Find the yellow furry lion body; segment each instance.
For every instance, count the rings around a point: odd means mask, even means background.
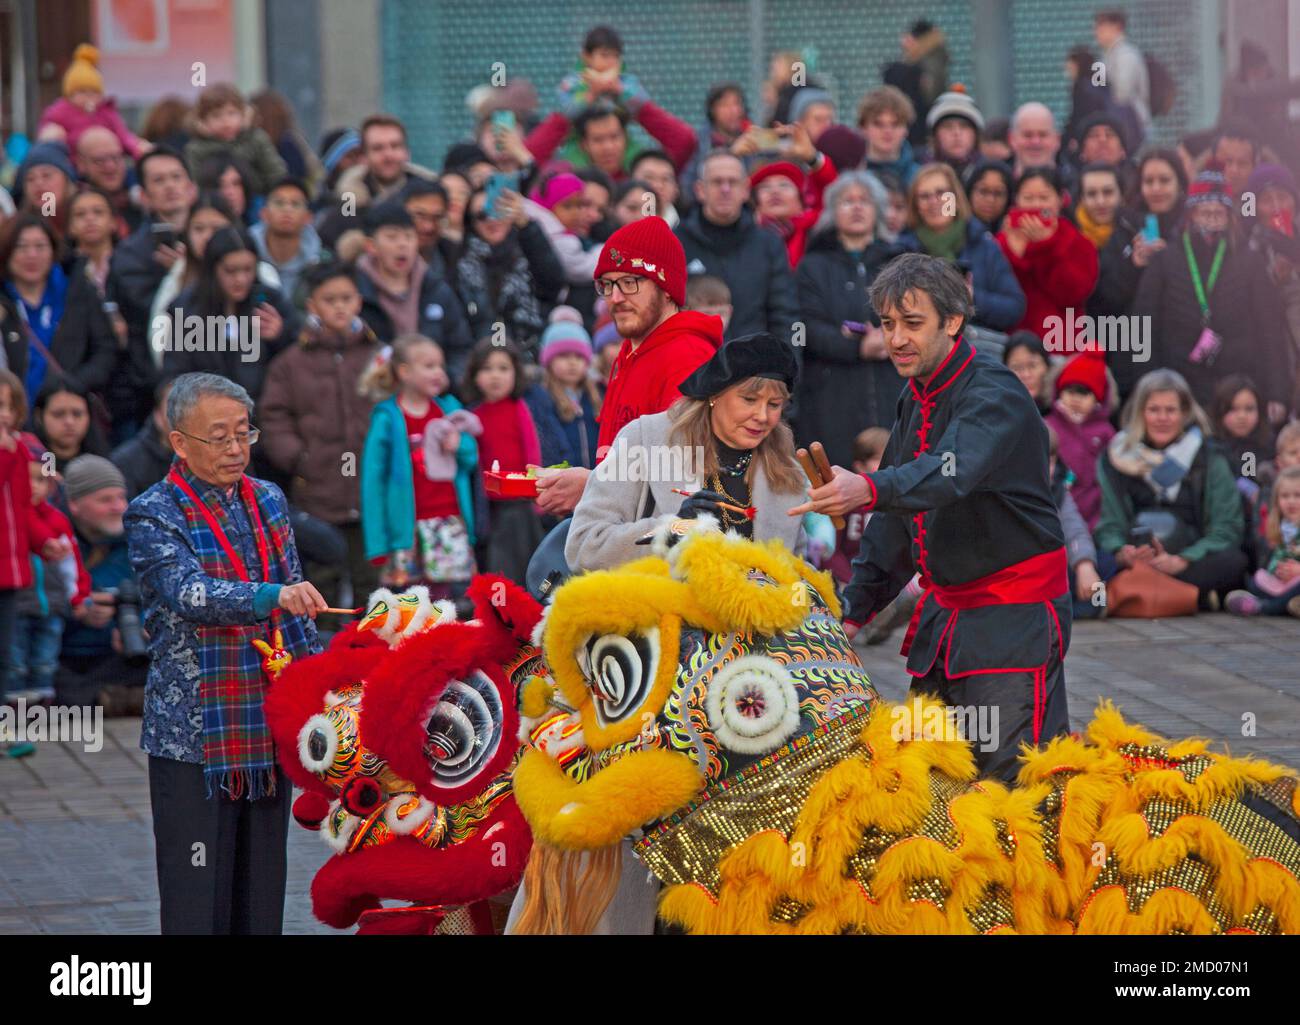
[[[1014,788],[976,778],[970,745],[962,739],[940,739],[876,696],[839,624],[832,583],[781,547],[700,531],[659,556],[573,579],[557,591],[540,629],[554,685],[524,696],[526,751],[515,770],[514,791],[536,840],[518,933],[591,929],[615,890],[618,859],[609,852],[631,835],[635,854],[663,884],[658,917],[692,933],[1300,933],[1300,813],[1295,772],[1260,761],[1211,752],[1204,740],[1165,741],[1101,705],[1084,736],[1061,737],[1026,755]]]

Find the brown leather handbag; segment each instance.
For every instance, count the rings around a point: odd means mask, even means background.
[[[1198,590],[1195,585],[1181,581],[1152,567],[1143,561],[1120,572],[1109,581],[1106,588],[1108,617],[1152,619],[1191,615],[1196,614],[1198,603]]]

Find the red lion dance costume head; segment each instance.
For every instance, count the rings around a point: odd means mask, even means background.
[[[267,717],[286,773],[304,792],[294,804],[294,817],[306,828],[319,829],[336,853],[319,869],[311,888],[314,914],[325,924],[344,929],[360,921],[359,932],[492,931],[486,900],[516,887],[530,854],[531,836],[511,793],[510,774],[518,751],[515,685],[540,667],[540,653],[527,642],[542,609],[525,591],[503,578],[480,575],[469,588],[476,618],[461,623],[448,603],[432,604],[423,588],[401,596],[378,591],[363,619],[338,634],[325,653],[288,665],[273,684],[266,700]],[[409,901],[409,908],[381,908],[380,899]]]

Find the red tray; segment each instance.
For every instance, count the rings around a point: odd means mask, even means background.
[[[504,472],[484,471],[485,489],[489,495],[501,498],[538,498],[537,478],[512,475]]]

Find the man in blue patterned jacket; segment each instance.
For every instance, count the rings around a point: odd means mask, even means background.
[[[303,580],[284,495],[277,486],[244,474],[259,432],[252,424],[253,401],[241,386],[214,374],[196,373],[178,376],[166,403],[170,442],[177,456],[166,478],[134,499],[125,518],[129,555],[140,586],[151,657],[144,704],[142,746],[148,755],[163,934],[279,934],[282,925],[291,785],[278,766],[261,705],[270,676],[252,640],[259,639],[297,659],[320,650],[313,618],[327,605],[314,586]]]

